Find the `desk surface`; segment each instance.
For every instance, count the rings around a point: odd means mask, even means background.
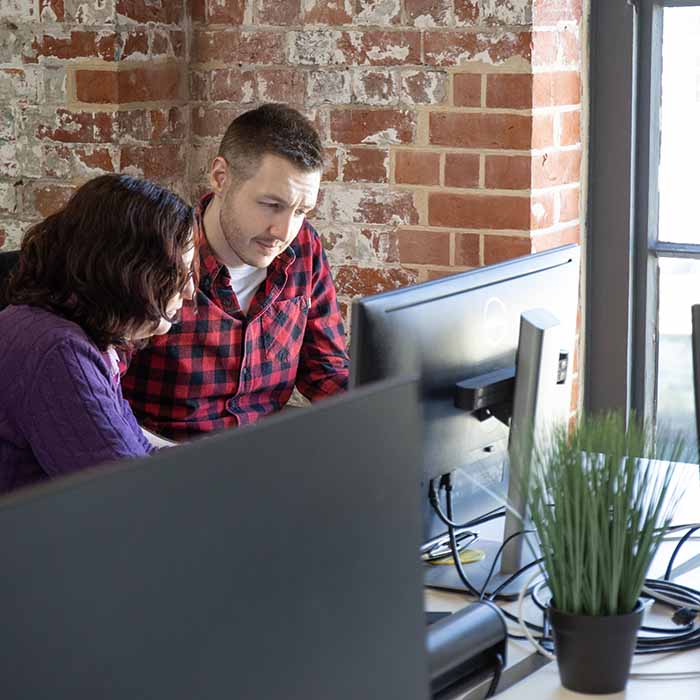
[[[565,690],[561,685],[556,664],[535,653],[530,644],[511,639],[508,644],[508,663],[499,686],[501,690],[496,697],[503,700],[581,700],[585,698],[639,700],[698,700],[700,696],[700,678],[651,680],[631,678],[625,692],[611,695],[586,695]],[[632,672],[644,673],[700,672],[700,648],[687,652],[672,654],[635,657]],[[682,465],[682,478],[685,486],[683,496],[673,521],[678,524],[700,522],[700,477],[697,465]],[[470,602],[466,596],[455,593],[427,589],[425,598],[427,610],[458,610]],[[668,542],[663,544],[650,571],[650,577],[661,577],[676,542]],[[484,682],[477,686],[451,694],[450,700],[479,700],[485,696],[488,683]],[[700,552],[700,541],[688,541],[679,554],[676,565]],[[696,587],[700,587],[700,567],[677,579],[682,583]],[[525,618],[535,621],[541,620],[541,613],[530,603],[525,612]],[[651,614],[663,616],[663,622],[668,623],[668,609],[662,609]],[[517,633],[516,625],[509,624],[510,629]],[[514,605],[510,603],[505,605],[509,610]]]

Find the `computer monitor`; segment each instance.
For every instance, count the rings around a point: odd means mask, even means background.
[[[429,503],[428,493],[431,480],[453,474],[454,519],[465,522],[503,505],[508,487],[508,448],[512,390],[487,409],[469,410],[457,407],[457,383],[493,374],[503,376],[514,375],[522,312],[545,310],[558,321],[558,339],[563,357],[568,357],[569,369],[562,383],[554,385],[546,404],[539,407],[553,419],[566,416],[570,394],[578,302],[579,247],[568,246],[357,300],[352,304],[351,385],[355,387],[402,373],[411,373],[420,376],[424,435],[422,486],[423,536],[426,540],[446,530]],[[432,568],[428,583],[463,589],[461,581],[445,566]],[[488,558],[468,568],[482,582],[492,563]]]
[[[421,541],[418,492],[420,435],[415,383],[394,380],[299,411],[272,417],[263,422],[164,451],[153,457],[96,469],[0,499],[0,600],[4,601],[0,634],[0,683],[3,697],[33,700],[156,698],[179,699],[262,698],[354,700],[367,697],[427,699],[428,687],[421,571],[415,555]]]

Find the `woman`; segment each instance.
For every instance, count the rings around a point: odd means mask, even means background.
[[[29,229],[22,242],[19,268],[11,275],[5,297],[10,305],[0,312],[0,492],[119,458],[141,456],[153,451],[121,393],[116,351],[127,351],[150,336],[167,333],[185,299],[192,299],[195,287],[193,276],[193,210],[177,196],[155,184],[121,175],[104,175],[84,184],[61,210]]]

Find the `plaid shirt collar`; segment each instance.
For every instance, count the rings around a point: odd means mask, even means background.
[[[203,222],[204,212],[213,198],[213,191],[202,196],[195,208],[195,238],[199,242],[200,264],[200,275],[199,286],[206,291],[210,289],[219,275],[222,275],[222,283],[226,286],[230,285],[230,276],[227,267],[217,259],[207,240]],[[290,245],[274,258],[268,267],[267,280],[272,283],[272,287],[282,289],[286,283],[287,271],[297,257],[294,247],[296,237]],[[270,297],[270,283],[265,290]]]

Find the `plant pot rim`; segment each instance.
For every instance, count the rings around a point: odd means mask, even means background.
[[[562,610],[556,607],[552,599],[547,607],[548,611],[556,613],[557,615],[569,617],[577,617],[602,619],[609,618],[618,618],[626,616],[638,615],[643,612],[644,608],[641,598],[638,598],[634,607],[631,611],[623,613],[617,613],[610,615],[590,615],[582,613],[575,613]]]

